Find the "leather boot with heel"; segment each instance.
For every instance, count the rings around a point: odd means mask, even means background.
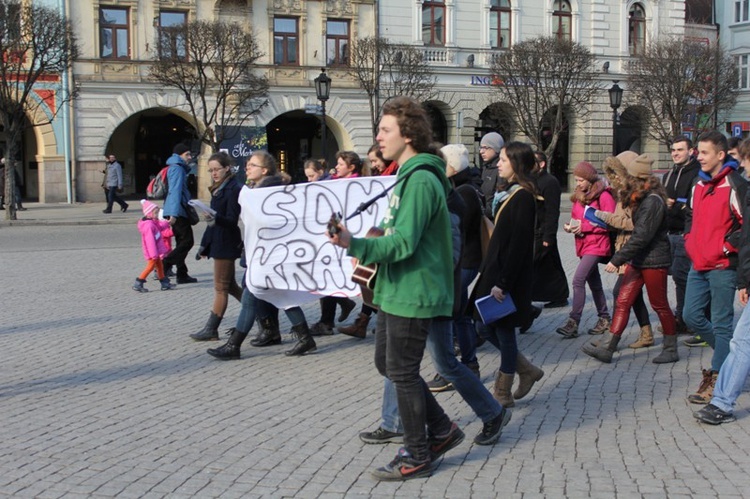
[[[219,335],[218,328],[223,318],[212,312],[211,313],[207,322],[203,329],[196,333],[190,334],[190,338],[196,341],[215,341],[219,339]]]
[[[513,398],[518,400],[527,395],[535,383],[540,380],[544,375],[544,371],[541,369],[535,366],[524,356],[519,352],[517,355],[517,372],[519,379],[519,383],[517,388],[513,393]]]
[[[355,321],[352,325],[338,328],[338,331],[342,334],[362,339],[366,337],[367,331],[367,327],[371,317],[363,313],[360,313]]]

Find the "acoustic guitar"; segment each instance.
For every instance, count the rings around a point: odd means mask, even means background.
[[[377,276],[378,267],[377,263],[366,265],[362,264],[356,259],[354,259],[355,267],[352,275],[351,280],[360,286],[362,298],[364,303],[373,308],[379,308],[373,302],[374,294],[373,292]],[[334,235],[339,232],[338,223],[339,225],[342,216],[338,213],[333,213],[327,228],[329,234]],[[365,235],[366,238],[379,237],[384,235],[384,230],[378,227],[371,227]]]

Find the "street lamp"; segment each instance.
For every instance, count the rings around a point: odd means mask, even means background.
[[[610,105],[613,110],[613,156],[617,156],[617,151],[616,136],[618,116],[617,109],[621,106],[623,90],[618,84],[618,80],[613,80],[613,86],[608,91],[609,95]]]
[[[321,74],[313,80],[314,81],[317,99],[321,102],[322,128],[322,155],[323,159],[326,159],[326,147],[327,139],[326,134],[327,130],[326,123],[325,106],[326,102],[329,98],[331,85],[331,78],[326,75],[325,68],[321,68]]]

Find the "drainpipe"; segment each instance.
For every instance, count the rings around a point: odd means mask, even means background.
[[[69,69],[66,69],[61,76],[62,109],[61,110],[61,120],[63,128],[62,132],[63,136],[63,147],[65,170],[67,203],[71,205],[74,201],[72,161],[70,143],[70,127],[71,125],[69,113],[70,104],[67,100],[69,95]],[[61,16],[65,22],[69,19],[68,5],[65,0],[60,0],[59,6]]]

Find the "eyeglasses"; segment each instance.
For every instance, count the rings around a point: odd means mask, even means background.
[[[482,151],[488,150],[491,149],[490,147],[486,146],[480,146],[479,150]]]
[[[247,163],[247,165],[248,167],[263,168],[264,166],[252,163]]]
[[[224,170],[224,168],[223,168],[210,168],[207,170],[209,173],[220,172]]]

